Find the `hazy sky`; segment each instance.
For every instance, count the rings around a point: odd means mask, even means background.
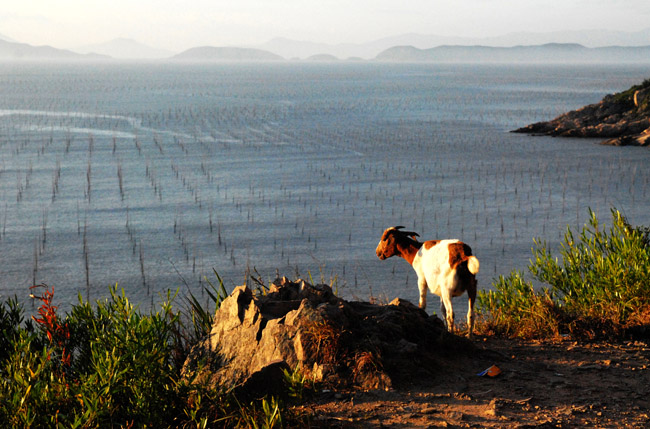
[[[348,42],[365,42],[388,36],[409,33],[472,37],[492,36],[521,31],[542,32],[572,29],[602,29],[634,31],[650,27],[650,0],[316,0],[3,0],[0,9],[0,33],[16,40],[35,45],[46,44],[62,48],[70,48],[107,41],[119,37],[132,38],[155,47],[177,51],[195,46],[208,45],[259,44],[276,37],[331,43]]]

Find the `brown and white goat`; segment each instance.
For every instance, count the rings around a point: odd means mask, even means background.
[[[441,314],[445,319],[449,332],[454,332],[454,315],[451,298],[462,295],[466,291],[468,295],[469,302],[467,315],[468,337],[472,336],[474,321],[473,309],[477,291],[477,282],[475,276],[479,270],[479,261],[472,253],[471,248],[466,244],[458,240],[432,240],[421,242],[414,238],[419,236],[416,232],[401,231],[402,225],[385,229],[375,253],[382,260],[396,255],[400,256],[410,263],[418,276],[419,300],[419,308],[426,309],[427,287],[432,293],[441,297]]]

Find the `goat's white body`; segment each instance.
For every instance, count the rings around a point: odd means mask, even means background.
[[[427,290],[441,298],[441,314],[445,319],[448,329],[453,332],[454,322],[454,313],[451,298],[462,295],[466,290],[467,286],[460,281],[457,269],[451,267],[449,245],[460,242],[456,239],[450,240],[441,240],[431,247],[422,246],[413,260],[412,265],[418,277],[418,285],[420,296],[419,304],[420,308],[425,309],[426,305]],[[469,335],[471,335],[473,320],[473,305],[474,297],[470,297],[467,316]],[[467,261],[470,274],[477,274],[479,267],[478,259],[471,255]]]
[[[456,289],[449,287],[455,285],[456,270],[452,270],[449,264],[449,244],[459,242],[459,240],[443,240],[427,250],[423,245],[417,253],[413,261],[412,265],[419,279],[423,279],[426,283],[430,292],[436,295],[441,296],[442,289]],[[451,294],[451,296],[459,296],[462,292],[461,293]]]

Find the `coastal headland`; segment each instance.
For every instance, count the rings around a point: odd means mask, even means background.
[[[643,83],[634,86],[623,92],[605,96],[599,103],[588,105],[579,109],[565,113],[549,121],[534,123],[512,131],[518,133],[564,137],[598,138],[604,139],[603,144],[608,145],[626,146],[627,145],[646,146],[650,144],[650,79],[646,79]]]

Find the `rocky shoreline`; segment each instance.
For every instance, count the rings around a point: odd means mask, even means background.
[[[533,135],[542,135],[564,137],[600,138],[605,139],[601,144],[621,146],[631,145],[638,146],[650,146],[650,79],[646,79],[642,84],[634,86],[623,92],[605,96],[602,101],[561,115],[550,121],[536,123],[511,131],[517,133],[525,133]]]

